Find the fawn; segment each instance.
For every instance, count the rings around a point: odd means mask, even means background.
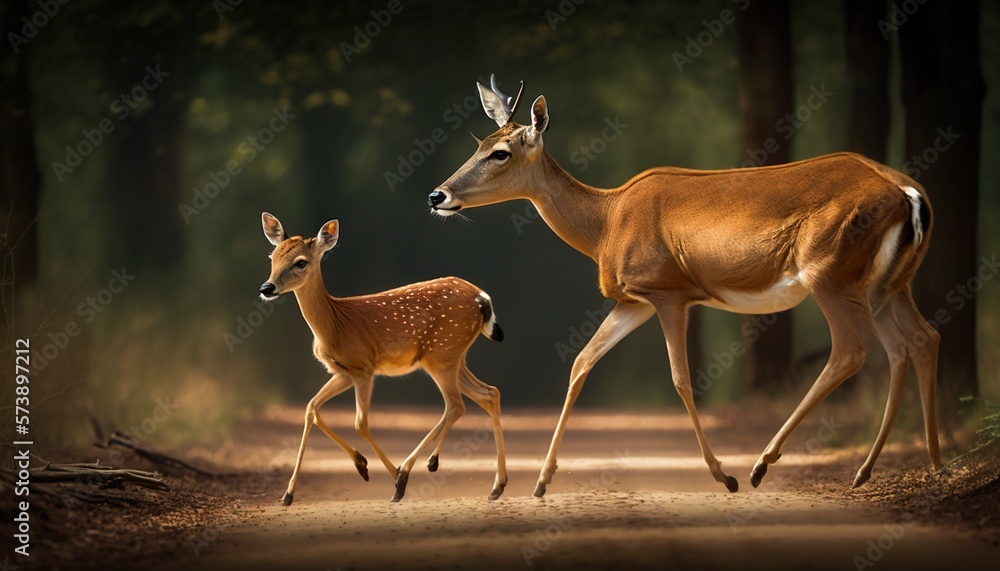
[[[341,299],[327,294],[320,267],[323,255],[338,243],[339,222],[333,219],[323,225],[315,238],[288,237],[278,219],[266,212],[261,215],[264,234],[275,248],[271,256],[271,274],[259,291],[263,300],[273,300],[283,293],[293,292],[304,318],[314,335],[313,353],[332,376],[307,405],[303,433],[293,472],[282,502],[286,507],[292,503],[310,429],[314,423],[350,456],[362,477],[368,481],[367,460],[361,453],[339,437],[322,420],[317,409],[329,399],[353,387],[356,395],[356,431],[367,441],[395,481],[396,491],[391,501],[398,502],[405,493],[408,476],[420,452],[433,441],[437,443],[428,461],[428,470],[436,471],[445,435],[465,411],[464,394],[490,414],[497,451],[497,473],[489,500],[499,499],[507,482],[504,444],[501,426],[499,390],[480,381],[466,366],[466,354],[480,333],[498,342],[503,339],[490,296],[469,282],[451,276],[422,282],[379,293]],[[430,375],[445,399],[445,414],[397,469],[375,443],[368,428],[368,412],[375,375],[400,376],[421,368]]]

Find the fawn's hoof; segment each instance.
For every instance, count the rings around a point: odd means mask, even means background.
[[[533,496],[539,498],[544,496],[546,492],[546,484],[542,483],[543,482],[538,482],[533,492]]]
[[[434,454],[429,457],[427,466],[430,472],[437,472],[439,465],[439,456],[436,454]]]
[[[734,493],[738,491],[739,487],[738,481],[734,477],[730,476],[726,476],[725,480],[725,484],[729,492]]]
[[[281,500],[283,506],[287,507],[293,503],[293,493],[288,492],[286,491]]]
[[[358,452],[355,458],[355,464],[356,468],[361,476],[365,481],[369,481],[369,475],[367,467],[368,465],[367,459],[359,452]]]
[[[493,489],[491,493],[488,498],[489,501],[493,501],[498,499],[502,494],[504,490],[505,486],[503,485],[499,485]]]
[[[399,472],[395,483],[396,491],[391,500],[392,503],[398,502],[404,497],[408,479],[408,472]]]

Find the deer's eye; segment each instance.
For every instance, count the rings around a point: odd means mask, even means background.
[[[503,150],[496,150],[490,155],[490,159],[501,161],[505,161],[511,156],[510,152]]]
[[[294,267],[297,269],[303,269],[307,266],[308,262],[307,260],[300,260],[294,263]]]

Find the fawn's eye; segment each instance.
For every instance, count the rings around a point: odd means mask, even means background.
[[[294,263],[294,267],[297,269],[303,269],[307,266],[308,262],[307,260],[300,260]]]
[[[496,160],[500,161],[504,161],[508,159],[511,155],[511,153],[507,151],[503,150],[495,150],[490,156],[490,158]]]

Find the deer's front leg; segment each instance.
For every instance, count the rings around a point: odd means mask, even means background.
[[[628,303],[620,302],[609,314],[592,338],[575,359],[571,374],[569,387],[564,406],[552,439],[548,453],[533,494],[536,497],[543,497],[557,467],[556,459],[558,448],[566,428],[569,415],[576,400],[590,371],[603,356],[622,339],[651,317],[655,312],[653,306],[645,303]]]
[[[356,430],[369,444],[387,470],[391,478],[395,480],[397,476],[397,468],[380,449],[374,441],[369,429],[368,422],[368,414],[373,386],[373,377],[369,376],[368,379],[355,380],[356,404],[356,417],[355,426]]]
[[[320,418],[318,410],[325,402],[348,389],[354,384],[346,375],[336,374],[331,378],[309,402],[306,407],[303,433],[292,475],[282,501],[283,506],[289,506],[293,500],[293,495],[296,488],[308,436],[313,424],[315,424],[347,453],[354,461],[364,479],[368,481],[367,468],[367,461],[359,452],[332,432]]]
[[[700,422],[693,396],[686,346],[687,328],[687,308],[685,304],[670,300],[656,302],[656,308],[667,346],[673,383],[689,414],[704,459],[715,479],[726,486],[730,492],[737,492],[738,484],[736,479],[725,474],[721,468],[721,463],[713,454],[708,444],[706,436]]]

